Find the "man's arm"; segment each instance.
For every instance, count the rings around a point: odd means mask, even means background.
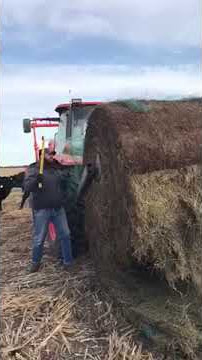
[[[24,184],[24,191],[27,192],[33,192],[37,190],[38,181],[36,167],[29,167],[27,173],[25,177]]]
[[[30,195],[30,192],[24,192],[24,193],[22,197],[21,204],[20,202],[20,207],[18,208],[23,209],[24,205],[25,202]]]

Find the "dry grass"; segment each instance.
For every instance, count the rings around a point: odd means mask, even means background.
[[[201,300],[196,298],[196,293],[192,290],[181,288],[182,292],[176,292],[169,287],[166,281],[141,268],[128,272],[122,273],[119,271],[116,279],[105,274],[102,275],[102,283],[110,294],[110,296],[119,307],[125,319],[128,319],[136,328],[138,333],[153,343],[157,349],[168,356],[172,359],[192,359],[197,360],[201,359],[202,334],[201,329],[201,322],[202,318],[201,307]]]
[[[121,359],[130,360],[152,360],[153,358],[151,354],[147,354],[143,355],[141,346],[137,346],[129,336],[124,335],[120,337],[115,331],[109,338],[109,348],[106,360],[123,360]]]
[[[134,194],[134,200],[138,226],[137,234],[132,244],[134,251],[133,256],[140,262],[144,259],[150,263],[156,268],[164,272],[167,279],[170,285],[173,287],[178,280],[192,281],[200,293],[202,286],[202,271],[201,267],[202,259],[202,219],[201,215],[202,197],[199,170],[198,166],[184,168],[180,170],[164,170],[144,175],[135,176],[131,178],[132,190]]]
[[[56,263],[54,259],[46,254],[44,258],[44,263],[39,273],[29,274],[26,269],[30,255],[30,243],[31,237],[30,214],[29,209],[25,209],[21,212],[15,208],[20,198],[20,193],[12,193],[5,203],[4,211],[1,216],[1,224],[2,232],[0,248],[1,254],[1,284],[2,302],[1,335],[0,340],[2,359],[7,360],[61,360],[65,359],[130,360],[153,360],[152,355],[147,353],[134,343],[135,329],[122,318],[107,296],[99,287],[95,271],[89,259],[87,258],[80,259],[70,268],[68,272],[64,272]]]

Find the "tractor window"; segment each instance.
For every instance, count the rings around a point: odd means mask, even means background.
[[[86,135],[85,134],[86,128],[88,119],[91,113],[95,106],[88,106],[84,107],[75,107],[73,111],[73,134],[75,129],[77,133],[78,131],[79,129],[82,136]]]
[[[66,143],[66,131],[68,119],[68,112],[64,112],[60,115],[60,119],[58,131],[56,137],[56,151],[59,153],[61,153]]]

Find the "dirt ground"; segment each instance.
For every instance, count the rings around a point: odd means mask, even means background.
[[[2,359],[7,360],[15,359],[26,360],[58,360],[63,359],[128,360],[160,360],[164,357],[153,355],[142,349],[141,344],[137,341],[136,330],[120,315],[119,308],[115,306],[105,291],[100,287],[95,270],[90,260],[87,256],[79,259],[70,267],[68,272],[64,272],[55,259],[51,256],[48,246],[46,244],[43,265],[39,272],[34,274],[28,274],[27,267],[30,259],[31,241],[31,216],[29,208],[21,211],[17,209],[21,196],[21,192],[13,192],[4,203],[4,209],[0,216],[1,232],[0,252],[1,256],[0,262],[1,274],[1,307],[2,311],[0,344]]]

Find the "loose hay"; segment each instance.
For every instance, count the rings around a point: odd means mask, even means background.
[[[194,166],[176,170],[152,172],[147,175],[135,176],[131,178],[131,187],[134,194],[136,221],[134,228],[134,237],[132,241],[132,255],[139,263],[144,262],[148,263],[158,270],[163,271],[170,285],[175,287],[175,283],[180,280],[192,281],[200,293],[202,288],[202,233],[200,207],[201,209],[202,199],[199,180],[200,178],[199,167]],[[138,223],[138,228],[135,227]]]
[[[153,358],[151,354],[148,354],[142,355],[142,351],[141,346],[137,346],[130,337],[122,336],[121,338],[115,331],[109,338],[109,349],[107,357],[104,359],[109,360],[144,360],[152,360]]]

